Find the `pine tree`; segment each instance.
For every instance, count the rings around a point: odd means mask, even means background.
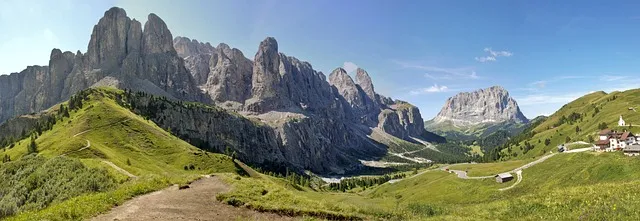
[[[37,147],[36,141],[35,143],[36,138],[37,137],[33,136],[31,137],[31,141],[29,145],[28,146],[28,152],[29,154],[33,153],[37,153],[38,152]]]
[[[544,142],[545,146],[549,146],[551,142],[552,141],[548,138],[544,140],[546,141]]]

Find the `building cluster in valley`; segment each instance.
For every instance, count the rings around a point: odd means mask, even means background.
[[[599,140],[595,144],[595,151],[604,151],[608,152],[619,151],[623,151],[625,155],[634,156],[640,155],[640,134],[636,135],[629,131],[618,131],[606,129],[599,132]],[[627,126],[621,115],[618,125],[621,126]]]

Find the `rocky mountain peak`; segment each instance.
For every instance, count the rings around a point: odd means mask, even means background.
[[[330,82],[333,86],[334,82],[336,84],[344,82],[350,85],[356,86],[352,79],[343,68],[337,68],[333,70],[329,76],[329,84]]]
[[[166,53],[164,52],[176,53],[176,52],[173,46],[173,38],[171,33],[163,20],[155,14],[153,13],[148,15],[148,19],[144,26],[143,35],[143,52],[147,54],[158,53]]]
[[[285,93],[281,93],[279,84],[280,82],[280,55],[278,51],[278,44],[274,37],[268,37],[260,43],[258,50],[254,58],[252,81],[252,88],[251,92],[253,100],[251,103],[253,103],[249,109],[253,111],[260,112],[277,108],[280,104],[279,103],[278,95]]]
[[[173,45],[175,49],[179,56],[185,58],[189,56],[197,55],[202,54],[212,54],[215,49],[211,44],[199,42],[195,39],[192,40],[186,37],[177,36],[173,41]]]
[[[337,88],[339,93],[346,99],[346,101],[350,103],[352,107],[362,106],[364,103],[359,92],[358,88],[353,80],[347,73],[343,68],[335,68],[329,76],[329,83]]]
[[[123,60],[127,53],[127,37],[131,24],[131,20],[123,9],[114,7],[104,13],[104,15],[94,27],[87,50],[88,65],[93,68],[112,67],[118,65]]]
[[[230,46],[224,43],[219,43],[217,47],[216,48],[224,50],[231,50]]]
[[[484,89],[482,89],[471,92],[462,92],[448,99],[439,113],[434,119],[435,123],[449,122],[456,126],[470,126],[487,123],[492,124],[506,122],[527,123],[528,119],[523,115],[518,106],[516,101],[510,96],[507,90],[500,86],[495,86]]]
[[[361,86],[355,83],[343,68],[336,68],[329,76],[329,83],[337,89],[339,94],[346,100],[353,110],[353,112],[360,121],[365,124],[372,125],[379,111],[376,104],[373,99],[371,99]],[[369,83],[370,79],[368,79]]]
[[[358,68],[357,67],[356,74],[356,84],[358,84],[371,100],[377,100],[376,95],[372,81],[369,75],[364,69]]]
[[[106,18],[126,17],[127,17],[126,11],[124,9],[117,7],[113,7],[106,11],[105,12],[103,17]]]
[[[53,59],[62,55],[62,51],[60,49],[56,48],[55,48],[53,49],[52,50],[50,55],[50,59]]]

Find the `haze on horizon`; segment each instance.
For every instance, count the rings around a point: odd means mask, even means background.
[[[51,48],[85,52],[93,26],[108,8],[115,6],[123,7],[131,17],[144,22],[148,13],[156,13],[165,21],[174,36],[184,36],[214,45],[223,42],[240,49],[251,60],[261,40],[272,35],[279,41],[280,51],[311,63],[315,69],[327,74],[338,66],[353,72],[357,66],[368,70],[379,93],[418,105],[426,121],[436,115],[447,98],[460,92],[500,85],[506,88],[516,100],[528,119],[542,114],[549,115],[566,103],[589,92],[602,90],[608,92],[640,87],[640,46],[635,39],[640,29],[639,1],[620,1],[604,6],[597,3],[579,1],[513,2],[505,1],[483,2],[435,2],[339,1],[303,2],[287,0],[279,1],[193,1],[180,4],[169,1],[89,1],[67,0],[53,2],[7,0],[0,4],[0,74],[19,72],[29,65],[47,65]]]

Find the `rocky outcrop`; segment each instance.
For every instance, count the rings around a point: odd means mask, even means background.
[[[355,118],[361,123],[371,127],[375,127],[378,121],[377,119],[380,112],[379,105],[373,100],[369,96],[360,85],[355,83],[343,68],[337,68],[329,75],[329,83],[333,86],[337,88],[338,92],[346,101],[349,105]],[[375,97],[372,84],[366,86]],[[364,78],[360,75],[360,79]],[[370,78],[369,79],[369,83],[371,83]],[[368,75],[366,75],[367,79]]]
[[[406,131],[400,121],[400,117],[399,117],[398,113],[390,109],[386,109],[381,111],[379,115],[378,122],[379,122],[378,127],[383,131],[398,138],[403,139],[407,139],[408,135]]]
[[[329,83],[333,86],[337,88],[341,96],[350,104],[353,109],[359,109],[366,110],[367,100],[365,97],[364,91],[357,85],[355,83],[345,70],[341,68],[336,68],[329,76]]]
[[[379,99],[374,89],[373,83],[370,77],[367,72],[363,69],[359,68],[357,68],[356,73],[356,84],[358,84],[367,96],[376,106],[380,104]]]
[[[230,101],[242,103],[250,96],[251,80],[253,69],[253,63],[243,55],[241,51],[235,48],[231,49],[228,45],[221,43],[216,48],[209,61],[210,67],[209,65],[210,74],[204,84],[200,86],[215,102],[220,103],[227,101]]]
[[[122,88],[129,88],[191,101],[208,101],[201,93],[183,62],[174,49],[172,36],[165,23],[155,14],[150,14],[143,30],[141,24],[135,20],[131,20],[123,9],[114,7],[108,10],[94,27],[88,45],[86,54],[65,52],[55,49],[51,52],[49,66],[41,67],[36,66],[30,67],[19,73],[15,73],[8,76],[0,76],[0,85],[8,85],[0,89],[0,123],[13,116],[42,110],[69,98],[71,94],[98,83],[102,83],[108,80],[110,85]]]
[[[424,123],[418,108],[412,105],[407,102],[401,101],[396,101],[396,104],[391,107],[395,109],[398,115],[400,123],[409,136],[414,137],[420,138],[425,132],[424,127]]]
[[[286,104],[283,104],[285,93],[280,84],[281,77],[280,72],[280,56],[278,52],[278,44],[274,38],[267,38],[261,42],[254,59],[254,63],[252,79],[252,86],[251,91],[252,95],[251,99],[247,101],[247,109],[251,111],[260,112],[264,112],[272,110],[281,109],[285,108]]]
[[[35,112],[44,108],[47,100],[45,96],[48,92],[42,89],[43,86],[48,83],[49,68],[45,66],[29,66],[26,69],[19,73],[13,73],[9,75],[4,75],[0,76],[0,121],[4,121],[13,116],[18,115]]]
[[[195,55],[204,54],[212,54],[215,49],[210,43],[202,43],[194,39],[193,40],[186,37],[177,36],[173,41],[174,47],[179,56],[184,58]]]
[[[527,123],[528,119],[521,112],[516,102],[503,87],[497,86],[492,87],[471,92],[466,92],[460,93],[453,97],[449,98],[437,116],[433,120],[434,124],[450,123],[457,127],[467,127],[482,124],[494,124],[506,122],[523,123]]]
[[[201,43],[194,39],[194,40],[184,37],[178,37],[173,40],[173,44],[176,51],[178,55],[184,59],[186,68],[189,70],[193,77],[195,82],[198,86],[202,85],[207,82],[208,77],[210,72],[210,63],[211,57],[214,52],[215,48],[208,43]]]

